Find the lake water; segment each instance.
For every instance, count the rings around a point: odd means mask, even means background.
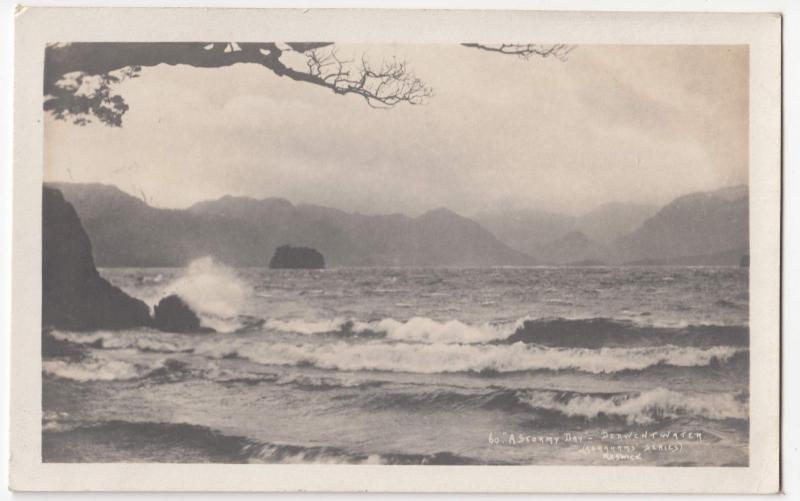
[[[285,462],[416,464],[547,464],[744,466],[748,461],[749,342],[747,269],[731,268],[639,267],[444,269],[346,269],[306,270],[226,269],[205,258],[184,269],[101,269],[109,281],[151,304],[170,292],[179,293],[217,334],[175,334],[146,329],[76,333],[53,331],[53,337],[82,345],[86,356],[43,360],[43,449],[44,461]]]

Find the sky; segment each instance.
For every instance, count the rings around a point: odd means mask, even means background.
[[[748,55],[746,46],[578,46],[563,60],[533,57],[528,60],[454,45],[404,45],[400,46],[341,46],[339,57],[366,55],[371,62],[398,57],[435,93],[421,106],[400,105],[388,110],[371,109],[359,96],[339,96],[325,88],[277,76],[260,65],[244,64],[212,69],[163,65],[143,68],[139,78],[124,81],[116,88],[130,106],[119,129],[95,123],[82,127],[45,115],[45,181],[101,182],[116,185],[158,207],[178,208],[227,195],[285,198],[295,203],[313,203],[366,214],[406,213],[413,216],[441,206],[466,215],[493,209],[537,209],[578,215],[611,201],[662,205],[683,194],[748,183]]]

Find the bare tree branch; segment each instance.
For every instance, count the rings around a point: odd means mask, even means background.
[[[363,58],[359,64],[338,59],[335,50],[321,51],[332,44],[328,42],[302,43],[231,43],[77,43],[47,46],[45,55],[44,108],[60,119],[71,118],[77,125],[85,125],[94,117],[107,125],[120,126],[128,106],[122,97],[112,93],[112,87],[126,78],[137,77],[142,67],[164,64],[192,66],[206,68],[222,67],[242,63],[259,64],[277,75],[327,88],[339,95],[354,94],[363,97],[370,106],[385,108],[402,103],[421,104],[432,92],[408,70],[404,62],[394,61],[375,67]],[[286,52],[296,52],[307,56],[307,71],[290,67],[280,57]]]
[[[493,44],[463,43],[462,46],[508,55],[512,55],[527,59],[532,56],[549,57],[554,57],[560,60],[566,60],[567,56],[576,46],[563,44],[546,45],[534,44]]]
[[[363,55],[359,62],[341,60],[334,48],[329,50],[312,50],[307,52],[308,74],[321,80],[323,84],[338,94],[355,94],[364,98],[368,105],[377,108],[388,108],[403,102],[413,105],[419,104],[432,95],[432,91],[409,71],[405,62],[396,60],[384,61],[378,66],[373,66]]]
[[[252,43],[214,42],[210,43],[85,43],[51,44],[45,50],[44,93],[44,109],[59,119],[68,119],[81,126],[95,118],[109,126],[121,126],[123,116],[129,108],[123,97],[113,92],[115,86],[126,79],[138,77],[142,68],[160,65],[187,65],[202,68],[218,68],[243,63],[258,64],[279,76],[324,87],[339,95],[353,94],[362,97],[370,107],[389,108],[402,103],[413,105],[422,104],[433,92],[410,71],[406,62],[393,59],[375,64],[363,56],[358,61],[341,59],[332,42]],[[494,45],[464,42],[463,46],[527,59],[532,56],[551,57],[564,60],[574,46],[566,45],[502,44]],[[287,52],[304,55],[306,68],[294,68],[280,58]]]

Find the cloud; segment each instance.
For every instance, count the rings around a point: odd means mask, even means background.
[[[610,200],[662,203],[685,192],[747,181],[747,51],[736,47],[645,46],[581,46],[565,61],[506,57],[457,46],[342,47],[342,52],[356,54],[367,50],[371,59],[395,57],[408,60],[417,75],[436,91],[427,105],[371,110],[358,96],[337,96],[326,89],[276,76],[257,64],[211,69],[164,65],[143,70],[141,78],[125,82],[120,89],[131,107],[120,130],[96,125],[79,127],[46,119],[46,179],[109,182],[135,192],[140,188],[161,206],[179,207],[221,195],[277,196],[367,213],[419,213],[442,205],[467,214],[500,203],[578,213]],[[119,169],[135,162],[137,169]]]

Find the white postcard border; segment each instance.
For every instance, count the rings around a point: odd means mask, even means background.
[[[622,13],[419,10],[340,10],[50,8],[23,8],[17,13],[15,59],[11,357],[11,487],[16,490],[125,491],[326,491],[487,492],[776,492],[778,488],[780,327],[781,59],[780,16],[774,14]],[[531,41],[542,43],[609,44],[750,44],[750,359],[750,466],[735,468],[539,466],[230,465],[126,464],[41,464],[41,295],[42,69],[45,43],[60,41],[204,41],[208,40],[264,41],[269,40],[335,40],[341,43],[434,43]]]

